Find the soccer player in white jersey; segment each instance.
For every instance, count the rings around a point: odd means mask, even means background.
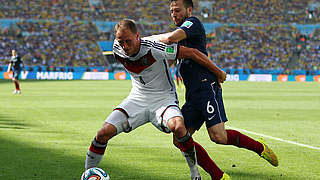
[[[107,146],[107,142],[113,137],[123,132],[127,133],[146,123],[150,122],[161,131],[168,133],[172,132],[179,142],[179,148],[186,159],[189,166],[191,179],[196,180],[201,179],[198,169],[194,144],[192,137],[187,131],[184,125],[184,121],[179,107],[174,84],[169,69],[169,60],[175,60],[178,58],[192,58],[200,64],[207,67],[213,73],[225,80],[225,73],[221,70],[203,54],[199,51],[195,49],[183,47],[176,44],[166,45],[150,37],[140,38],[135,22],[131,20],[124,19],[115,26],[115,35],[116,39],[114,40],[113,51],[115,59],[122,63],[131,76],[132,82],[132,88],[128,97],[122,101],[107,118],[101,129],[97,133],[87,153],[85,167],[87,169],[97,166],[102,159],[104,153]]]

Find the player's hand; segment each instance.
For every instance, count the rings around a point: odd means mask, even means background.
[[[169,45],[173,43],[169,42],[170,41],[166,38],[162,36],[162,38],[161,36],[159,40],[161,40],[159,41],[165,44],[168,44]]]
[[[217,77],[218,81],[218,87],[221,89],[222,88],[221,83],[223,83],[226,79],[226,75],[227,75],[222,69],[220,73]]]
[[[226,71],[225,73],[222,69],[220,73],[218,76],[218,82],[219,84],[224,82],[226,79],[226,75],[227,77]]]

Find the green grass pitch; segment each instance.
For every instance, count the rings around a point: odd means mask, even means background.
[[[13,95],[13,82],[1,80],[0,88],[0,179],[13,180],[72,180],[79,179],[84,169],[85,155],[92,139],[112,109],[128,95],[131,87],[130,81],[21,81],[22,95]],[[320,89],[320,83],[274,82],[267,83],[259,82],[226,82],[223,86],[224,100],[228,119],[227,126],[250,131],[245,134],[256,139],[261,137],[250,132],[266,135],[262,137],[278,156],[280,167],[274,168],[253,152],[231,146],[218,145],[210,141],[204,127],[194,135],[194,139],[202,144],[217,164],[235,180],[289,180],[320,179]],[[110,141],[105,155],[99,167],[109,173],[112,180],[184,180],[189,179],[189,171],[186,163],[179,151],[172,144],[172,136],[159,131],[151,125],[147,124],[128,134],[121,134]],[[183,104],[183,89],[178,89],[181,105]],[[211,178],[201,169],[202,178],[207,180]],[[308,144],[311,148],[300,146],[293,143]]]

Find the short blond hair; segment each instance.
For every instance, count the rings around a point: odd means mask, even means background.
[[[115,34],[119,29],[126,28],[124,29],[129,29],[131,32],[135,34],[136,32],[137,34],[137,27],[135,21],[130,19],[124,19],[122,20],[115,25]]]

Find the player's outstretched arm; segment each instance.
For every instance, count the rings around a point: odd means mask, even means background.
[[[177,29],[174,31],[162,34],[154,35],[151,37],[158,39],[163,43],[168,44],[176,43],[182,40],[187,38],[187,36],[184,30],[180,29]]]
[[[186,58],[191,59],[195,61],[199,64],[205,67],[213,73],[218,77],[218,81],[219,83],[223,83],[226,79],[226,73],[214,64],[207,56],[198,50],[193,48],[189,48],[184,46],[179,46],[179,48],[178,59],[182,58]]]

